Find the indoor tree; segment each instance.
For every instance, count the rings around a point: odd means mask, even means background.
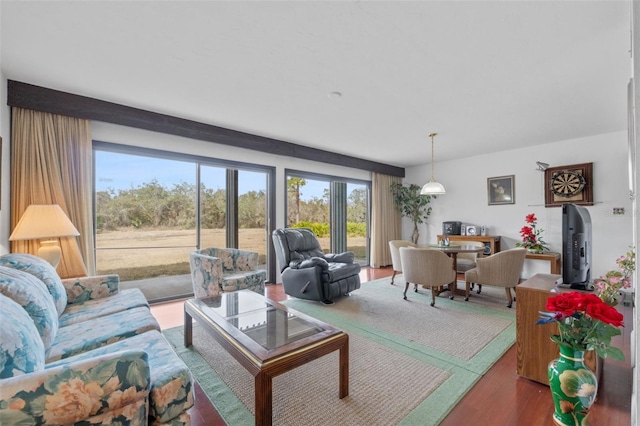
[[[411,241],[416,245],[419,237],[418,224],[425,223],[431,213],[432,208],[428,206],[433,196],[420,194],[421,186],[414,184],[405,185],[395,182],[391,184],[391,188],[394,198],[395,205],[402,214],[412,220],[414,227],[411,237]]]

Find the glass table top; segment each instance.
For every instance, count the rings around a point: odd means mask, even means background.
[[[302,318],[294,312],[284,310],[273,304],[262,296],[250,290],[224,293],[217,297],[199,300],[200,307],[204,313],[211,317],[213,313],[221,318],[247,336],[266,349],[271,350],[312,335],[325,331],[322,327],[315,323]]]

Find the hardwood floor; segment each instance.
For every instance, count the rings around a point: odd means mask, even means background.
[[[502,425],[509,426],[552,425],[553,404],[549,392],[549,387],[516,375],[516,349],[514,344],[503,356],[476,384],[462,399],[440,425],[445,426],[474,425]],[[614,344],[624,351],[627,361],[618,362],[607,359],[604,363],[603,373],[599,385],[598,398],[591,411],[589,418],[591,425],[611,425],[619,426],[630,425],[632,378],[632,372],[629,361],[630,357],[630,333],[632,321],[632,309],[628,307],[620,307],[620,311],[625,315],[625,323],[630,325],[623,329],[623,335],[614,338]],[[195,389],[195,405],[191,410],[192,426],[216,426],[225,424],[197,383]],[[152,305],[151,310],[163,329],[183,325],[183,301]],[[390,267],[378,269],[364,268],[361,273],[361,279],[366,289],[366,281],[392,276],[392,271]],[[280,285],[267,285],[266,296],[279,302],[288,298]],[[513,305],[517,310],[517,302]]]

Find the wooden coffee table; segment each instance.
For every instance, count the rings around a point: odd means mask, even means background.
[[[188,348],[192,343],[192,323],[194,318],[227,351],[245,368],[255,377],[255,425],[272,425],[272,378],[339,349],[339,398],[345,398],[349,392],[349,372],[348,335],[337,328],[291,309],[250,290],[241,290],[206,299],[192,299],[185,302],[184,308],[185,316],[184,343]]]

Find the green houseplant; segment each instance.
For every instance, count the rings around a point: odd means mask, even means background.
[[[391,184],[391,190],[394,197],[394,201],[396,206],[403,216],[410,218],[414,225],[414,228],[411,237],[411,241],[416,245],[419,237],[418,225],[426,222],[433,209],[428,206],[433,196],[420,194],[421,186],[414,184],[405,185],[395,182]]]

